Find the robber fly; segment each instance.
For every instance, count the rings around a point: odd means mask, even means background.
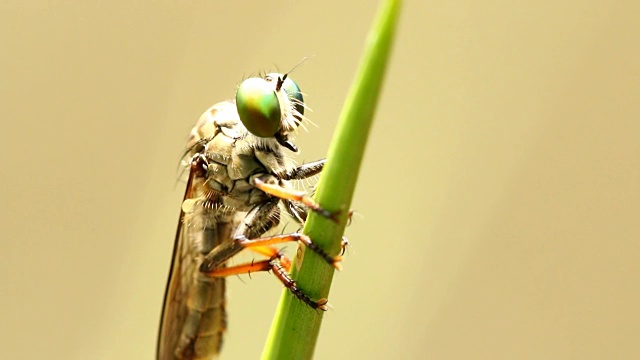
[[[157,347],[157,359],[212,359],[220,352],[223,336],[226,329],[225,294],[225,276],[260,271],[270,271],[299,299],[314,309],[327,310],[326,299],[311,299],[300,289],[288,274],[290,263],[273,245],[291,241],[303,244],[324,258],[330,264],[338,268],[339,256],[331,257],[319,248],[305,235],[299,232],[265,237],[266,232],[280,223],[281,208],[288,213],[300,224],[304,222],[309,210],[330,218],[334,215],[324,210],[302,191],[294,190],[290,182],[309,178],[321,172],[325,159],[296,166],[289,159],[289,154],[299,151],[289,137],[305,121],[303,96],[297,84],[286,75],[274,74],[246,79],[238,88],[235,99],[215,104],[202,115],[191,132],[184,158],[189,170],[189,174],[176,237],[168,282],[165,294]],[[246,248],[265,256],[265,260],[227,267],[225,262]]]

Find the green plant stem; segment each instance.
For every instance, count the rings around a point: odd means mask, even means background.
[[[326,209],[333,212],[341,212],[337,223],[311,212],[303,230],[316,244],[330,254],[339,254],[341,247],[341,239],[345,228],[359,170],[383,81],[386,65],[390,54],[400,7],[402,0],[388,0],[383,2],[368,38],[359,69],[340,116],[337,128],[328,153],[328,161],[321,175],[315,200]],[[282,294],[262,356],[263,359],[312,359],[323,315],[322,311],[313,309],[297,299],[285,289]],[[298,256],[294,260],[291,273],[297,284],[307,295],[314,299],[322,299],[328,297],[334,269],[317,255],[307,249],[299,248]]]

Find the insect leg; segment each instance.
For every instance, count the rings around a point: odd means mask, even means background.
[[[206,274],[211,272],[222,264],[245,248],[256,249],[256,252],[273,256],[274,253],[280,256],[276,249],[265,251],[264,247],[289,242],[300,242],[319,255],[328,263],[338,269],[340,269],[339,262],[343,259],[339,256],[333,258],[317,246],[313,242],[308,236],[300,233],[296,233],[263,237],[258,237],[279,223],[280,215],[280,210],[277,205],[280,199],[274,199],[266,203],[258,205],[251,210],[237,228],[234,237],[234,241],[227,242],[219,245],[207,254],[200,267],[200,271]],[[283,264],[287,265],[289,260],[282,260]]]
[[[281,254],[280,250],[272,246],[256,246],[249,249],[256,253],[263,255],[269,259],[273,258],[278,257],[281,265],[288,271],[290,270],[291,266],[291,262],[285,255]]]
[[[311,210],[323,216],[336,222],[338,221],[337,216],[340,212],[333,213],[323,208],[303,191],[293,189],[285,188],[281,186],[263,181],[260,177],[256,177],[252,179],[252,181],[255,187],[272,196],[280,199],[300,202],[306,206]]]
[[[305,179],[318,174],[321,172],[326,162],[326,159],[321,159],[321,160],[305,163],[299,166],[288,171],[282,178],[284,180],[300,180]]]
[[[338,270],[341,269],[339,262],[343,259],[341,256],[331,257],[316,245],[307,235],[298,232],[294,233],[270,236],[254,239],[248,239],[239,237],[235,239],[245,248],[251,249],[255,247],[261,247],[289,242],[299,242],[303,244],[308,248],[316,253],[328,263]]]
[[[326,310],[326,299],[315,301],[311,299],[299,289],[284,267],[280,263],[281,255],[278,253],[270,258],[268,262],[261,262],[227,268],[221,267],[227,260],[246,248],[255,248],[262,249],[266,246],[292,241],[300,241],[335,266],[341,258],[331,258],[314,244],[307,236],[298,233],[259,238],[260,235],[279,223],[280,218],[279,199],[275,198],[272,200],[254,207],[237,227],[233,240],[219,245],[206,255],[200,267],[200,271],[206,276],[211,277],[227,276],[236,273],[242,273],[271,270],[282,283],[299,299],[315,309]]]
[[[287,289],[299,299],[314,309],[319,309],[324,311],[328,310],[327,299],[321,299],[317,301],[313,300],[302,291],[291,277],[287,271],[281,264],[276,257],[266,260],[229,267],[216,269],[206,275],[213,277],[225,277],[233,275],[245,274],[253,272],[266,271],[272,271],[275,276],[280,280]]]
[[[205,256],[199,270],[204,273],[208,273],[225,263],[226,261],[240,252],[246,247],[238,241],[251,237],[258,237],[279,223],[280,219],[280,211],[278,207],[278,199],[272,199],[272,200],[262,204],[257,205],[251,209],[244,219],[237,227],[233,240],[222,243]]]
[[[297,203],[292,201],[287,200],[283,200],[283,202],[287,211],[295,220],[301,224],[305,222],[308,214],[307,209],[301,206]],[[349,243],[347,238],[343,236],[341,243],[341,250],[340,255],[343,256]],[[350,211],[349,216],[347,221],[347,225],[350,225],[352,215],[354,211]],[[286,266],[283,262],[283,266],[287,267]]]
[[[289,290],[292,293],[299,299],[311,307],[315,309],[319,309],[325,311],[329,310],[327,304],[328,302],[326,298],[322,298],[317,301],[314,301],[307,296],[302,290],[298,288],[296,283],[290,276],[286,270],[277,262],[272,262],[272,270],[274,274]]]
[[[243,248],[250,248],[269,246],[289,242],[300,242],[323,258],[329,264],[333,266],[337,269],[341,269],[339,263],[343,257],[333,257],[329,255],[315,244],[308,236],[298,232],[289,234],[260,237],[263,234],[270,228],[278,224],[280,217],[280,209],[277,205],[280,199],[275,199],[264,205],[259,205],[262,210],[255,211],[252,209],[241,224],[237,228],[234,238],[235,242],[239,243]],[[256,226],[268,220],[274,220],[267,229],[265,226]]]

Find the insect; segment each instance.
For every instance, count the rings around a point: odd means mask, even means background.
[[[220,352],[223,336],[227,326],[225,306],[225,276],[261,271],[270,271],[299,299],[314,309],[327,310],[326,299],[311,299],[300,289],[288,274],[290,263],[273,245],[288,242],[299,242],[318,254],[333,266],[339,267],[340,256],[331,257],[319,248],[305,235],[299,232],[265,237],[266,232],[279,224],[283,209],[302,225],[310,210],[330,218],[335,216],[322,208],[303,192],[293,188],[292,181],[301,180],[320,174],[326,160],[320,160],[295,166],[289,158],[290,154],[299,151],[290,138],[305,119],[303,96],[297,84],[286,75],[272,73],[262,77],[248,78],[238,88],[235,99],[216,103],[202,115],[191,132],[185,156],[190,170],[174,246],[172,261],[165,295],[157,346],[157,359],[212,359]],[[225,262],[246,248],[267,257],[265,260],[227,267]]]

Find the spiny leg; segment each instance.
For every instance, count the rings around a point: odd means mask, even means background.
[[[302,290],[297,287],[297,283],[293,280],[289,274],[280,264],[276,262],[272,262],[272,271],[276,276],[289,290],[292,293],[299,299],[314,309],[319,309],[323,311],[327,311],[328,307],[327,305],[328,301],[326,298],[322,298],[317,301],[315,301],[308,297]]]
[[[256,262],[235,267],[226,268],[222,266],[227,260],[246,248],[252,249],[261,253],[265,251],[270,252],[269,247],[276,244],[293,241],[301,242],[319,255],[329,263],[339,269],[339,262],[341,257],[332,258],[314,244],[308,236],[299,233],[270,236],[261,238],[257,237],[279,223],[280,217],[280,211],[278,207],[279,199],[274,199],[255,207],[249,212],[238,226],[232,241],[228,241],[218,246],[206,255],[200,267],[200,271],[206,276],[213,277],[227,276],[240,273],[246,273],[271,270],[282,283],[299,299],[315,309],[326,310],[326,298],[315,302],[299,289],[294,281],[280,262],[284,257],[278,252],[270,258],[268,262]]]
[[[298,203],[288,200],[283,200],[283,203],[286,210],[293,218],[297,222],[300,224],[305,224],[308,214],[307,209]]]
[[[342,270],[339,262],[343,259],[341,256],[332,257],[330,256],[316,245],[308,236],[301,233],[294,233],[270,236],[254,239],[245,239],[237,238],[236,240],[245,248],[252,249],[255,247],[261,248],[268,245],[272,245],[290,242],[300,242],[320,256],[329,264],[338,270]]]
[[[305,163],[286,172],[284,176],[281,176],[282,180],[300,180],[305,179],[318,174],[321,172],[326,162],[326,159],[321,159],[313,162]]]
[[[250,250],[259,254],[263,255],[268,258],[275,258],[277,257],[282,266],[288,271],[290,270],[291,266],[291,261],[285,256],[276,248],[272,246],[255,246],[250,248]]]
[[[265,246],[275,245],[290,242],[300,242],[321,257],[329,264],[340,270],[340,266],[339,262],[343,259],[339,256],[333,257],[329,255],[315,244],[308,236],[298,232],[293,233],[261,237],[266,231],[279,223],[280,215],[280,209],[277,205],[280,199],[273,199],[254,212],[253,209],[244,219],[237,229],[234,237],[234,241],[240,244],[243,248],[247,248],[251,249],[255,247],[259,249]],[[255,225],[268,222],[266,221],[274,221],[267,226],[269,227]]]
[[[331,257],[316,245],[312,241],[308,236],[298,233],[270,236],[260,238],[259,236],[267,231],[271,228],[279,223],[280,215],[280,209],[277,207],[279,200],[274,198],[273,200],[255,207],[251,210],[237,228],[233,240],[219,245],[206,255],[200,267],[200,271],[204,273],[209,273],[246,248],[256,248],[256,252],[264,254],[265,246],[269,246],[289,242],[301,242],[319,255],[328,263],[338,269],[340,268],[339,263],[342,257]],[[284,260],[282,264],[287,264],[289,260]]]
[[[213,271],[206,274],[207,276],[214,277],[225,277],[233,275],[248,274],[253,272],[268,271],[272,271],[273,273],[292,294],[309,306],[314,309],[319,309],[324,311],[328,310],[327,299],[323,298],[316,301],[313,300],[308,296],[298,287],[296,282],[292,279],[287,270],[282,266],[278,260],[278,256],[267,260],[248,263],[230,267],[216,269]]]
[[[272,200],[258,205],[251,209],[236,229],[233,241],[227,241],[214,248],[210,253],[206,255],[200,267],[200,271],[204,273],[208,273],[226,262],[226,261],[240,252],[246,247],[239,242],[249,237],[258,237],[273,227],[279,224],[280,218],[280,213],[277,199]]]
[[[306,208],[302,207],[297,202],[286,200],[282,200],[288,213],[298,222],[302,224],[306,221],[308,213]],[[342,238],[340,255],[342,256],[346,251],[346,249],[349,245],[349,241],[344,235]],[[350,225],[353,213],[353,210],[351,210],[348,217],[347,221],[347,225]],[[284,263],[282,265],[286,267]]]
[[[335,222],[338,222],[338,216],[340,211],[333,213],[323,208],[303,191],[293,189],[285,188],[279,185],[268,183],[258,177],[252,179],[255,187],[272,196],[280,199],[300,202],[313,211]]]
[[[216,278],[229,277],[227,276],[249,274],[256,272],[268,271],[271,270],[271,264],[272,258],[267,260],[255,261],[248,263],[227,267],[217,268],[205,274],[209,277]]]
[[[320,173],[326,163],[326,159],[322,159],[316,161],[305,163],[290,170],[281,177],[282,180],[303,180]],[[295,220],[301,224],[305,222],[308,214],[307,209],[294,201],[283,199],[283,202],[287,211]]]

